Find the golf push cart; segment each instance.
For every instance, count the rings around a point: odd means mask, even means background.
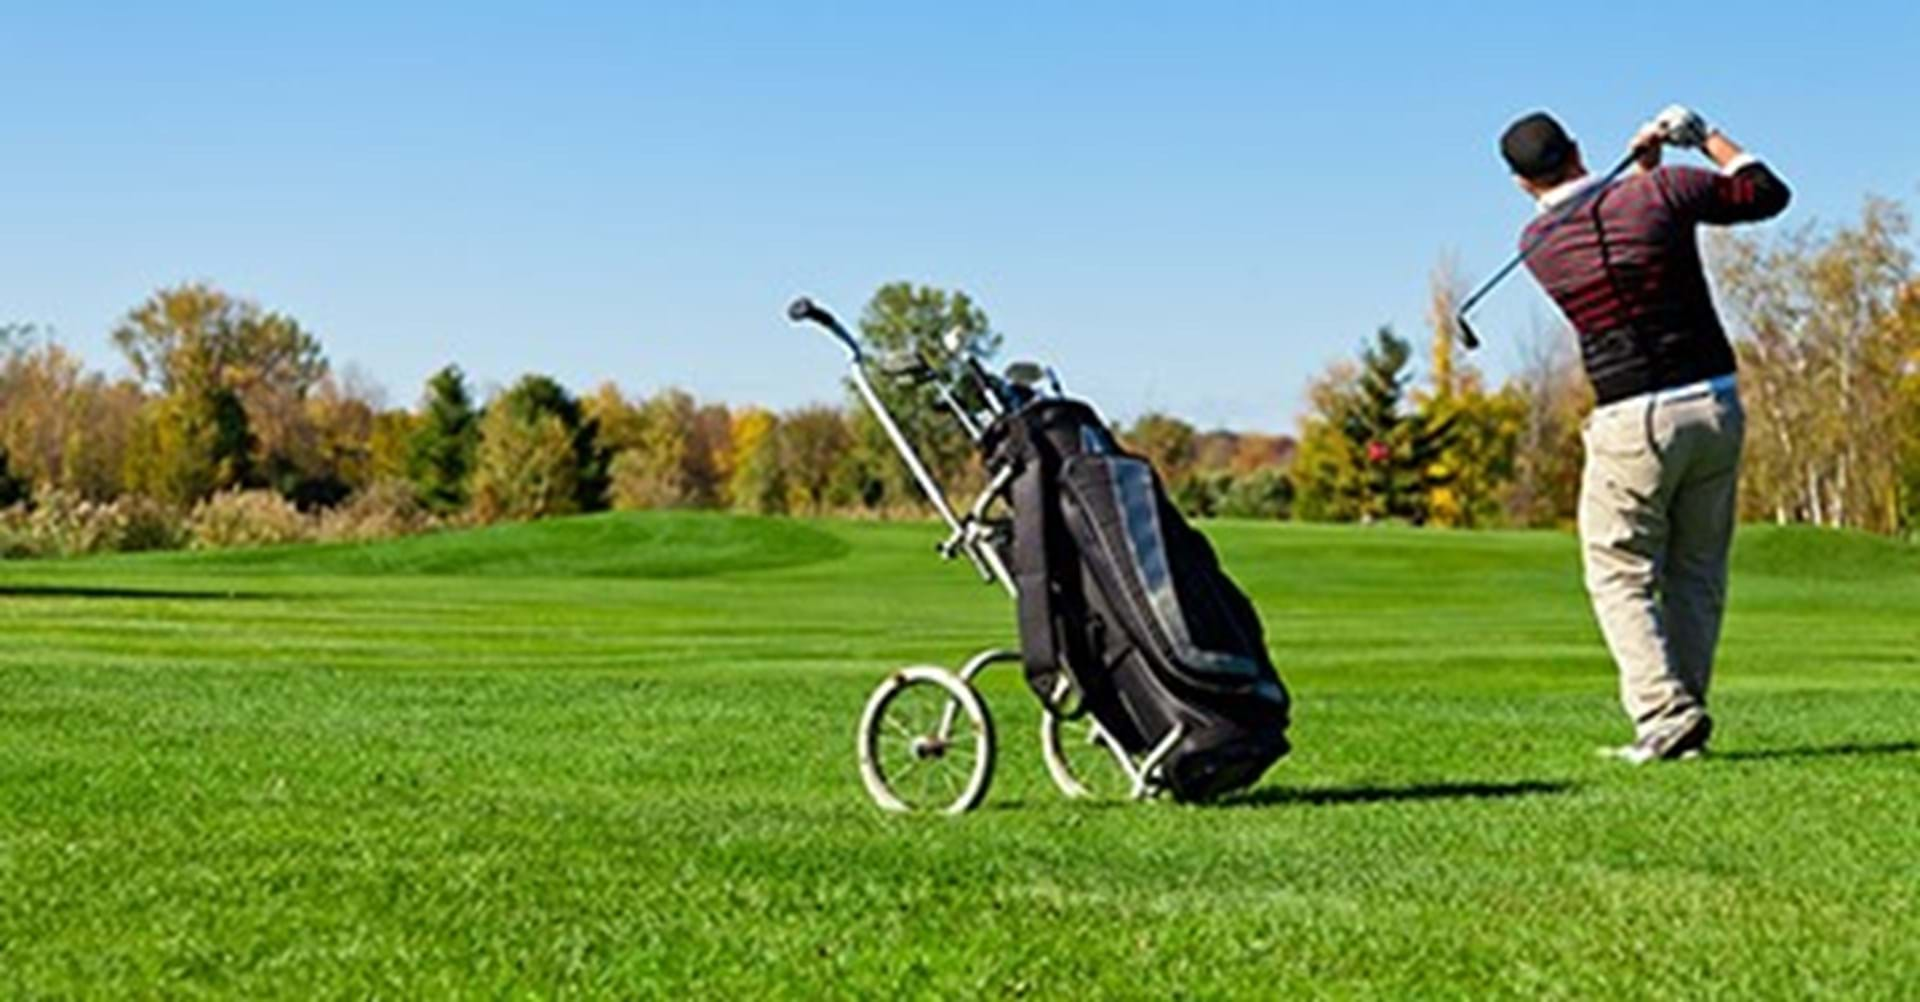
[[[1183,802],[1209,800],[1248,786],[1288,750],[1289,699],[1268,657],[1261,622],[1252,604],[1221,568],[1207,539],[1184,521],[1148,461],[1124,450],[1091,406],[1065,397],[1052,371],[1027,361],[993,373],[970,338],[950,333],[939,357],[919,349],[894,358],[873,359],[831,314],[804,297],[789,306],[790,319],[818,325],[846,348],[852,383],[949,532],[936,548],[943,558],[967,557],[984,582],[1002,587],[1017,605],[1021,650],[982,650],[954,671],[934,666],[901,667],[880,684],[867,702],[856,737],[862,783],[885,810],[966,812],[982,801],[993,774],[996,745],[991,718],[974,682],[987,667],[1017,661],[1043,710],[1039,735],[1045,763],[1055,785],[1070,798],[1112,793],[1144,800],[1165,791]],[[985,460],[986,486],[962,509],[938,482],[874,385],[877,378],[924,386]]]
[[[958,508],[921,458],[874,386],[875,377],[931,387],[943,408],[978,448],[993,421],[1041,395],[1060,396],[1060,387],[1052,371],[1030,362],[1015,362],[1002,373],[990,372],[970,340],[953,333],[944,341],[949,357],[938,359],[919,353],[872,359],[832,314],[804,297],[789,305],[790,320],[818,325],[846,349],[852,383],[949,532],[936,548],[942,559],[968,558],[985,583],[997,584],[1017,599],[1018,588],[1008,568],[1007,521],[993,517],[998,503],[1007,504],[1012,467],[989,468],[987,485],[966,509]],[[886,810],[965,812],[982,802],[992,780],[997,746],[992,718],[974,682],[987,667],[1021,661],[1020,651],[990,648],[971,656],[956,672],[937,665],[898,668],[874,690],[858,723],[857,750],[861,780],[876,803]],[[1064,796],[1082,798],[1112,791],[1143,799],[1158,793],[1154,767],[1172,743],[1140,758],[1126,754],[1089,714],[1071,720],[1043,705],[1039,740],[1050,777]],[[1053,706],[1065,704],[1070,683],[1064,674]]]

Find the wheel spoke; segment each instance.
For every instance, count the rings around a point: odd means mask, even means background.
[[[944,742],[946,738],[947,703],[945,699],[931,704],[931,719],[924,733]]]
[[[914,772],[921,762],[917,757],[909,755],[903,758],[901,767],[895,772],[890,772],[891,777],[897,779],[903,778]]]
[[[929,803],[939,799],[940,787],[944,778],[944,770],[936,763],[923,772],[923,790]]]

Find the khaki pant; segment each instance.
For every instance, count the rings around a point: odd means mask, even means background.
[[[1704,712],[1724,606],[1728,556],[1736,514],[1738,472],[1744,431],[1744,415],[1737,392],[1730,384],[1722,388],[1699,387],[1622,401],[1596,410],[1585,426],[1586,457],[1578,516],[1587,588],[1600,626],[1620,673],[1622,703],[1641,738],[1689,725]]]

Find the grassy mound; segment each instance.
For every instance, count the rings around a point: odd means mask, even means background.
[[[331,575],[418,575],[563,578],[567,577],[667,579],[796,566],[842,557],[848,544],[821,529],[793,521],[691,512],[610,513],[442,533],[374,543],[288,546],[174,555],[155,559],[237,571]]]
[[[1920,576],[1920,548],[1904,542],[1859,532],[1818,529],[1804,526],[1748,526],[1738,534],[1734,557],[1735,574],[1750,573],[1815,580],[1882,580]]]

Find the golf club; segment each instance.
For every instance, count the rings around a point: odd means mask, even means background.
[[[1645,145],[1633,147],[1599,182],[1591,186],[1568,204],[1525,244],[1515,256],[1471,293],[1467,297],[1456,311],[1455,319],[1460,329],[1461,342],[1469,350],[1477,349],[1481,342],[1468,321],[1468,313],[1503,280],[1520,265],[1563,223],[1583,204],[1608,187],[1633,165],[1644,151]]]

